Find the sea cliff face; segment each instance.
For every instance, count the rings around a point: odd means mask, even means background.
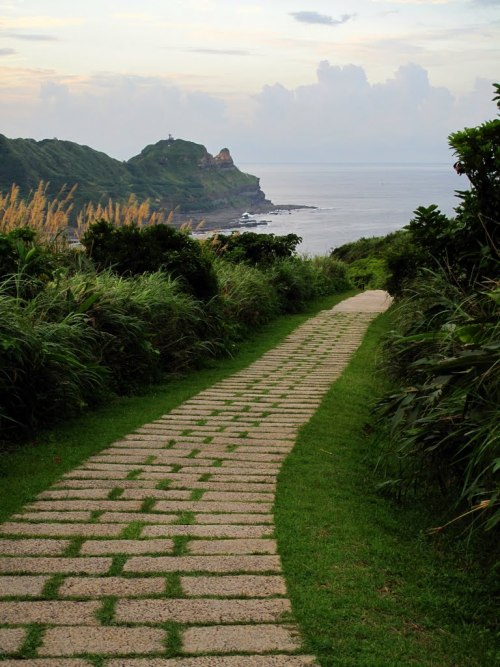
[[[140,199],[149,199],[153,208],[200,212],[229,207],[252,207],[267,203],[257,177],[241,172],[235,165],[228,149],[224,148],[213,157],[204,146],[192,142],[170,138],[145,147],[140,154],[125,162],[121,162],[89,147],[72,142],[53,139],[38,141],[31,139],[10,139],[0,134],[0,191],[9,190],[14,183],[19,186],[23,195],[27,195],[42,180],[49,183],[49,196],[56,196],[63,186],[71,187],[76,184],[77,188],[74,199],[76,212],[88,202],[105,203],[110,198],[120,201],[127,200],[132,193]]]

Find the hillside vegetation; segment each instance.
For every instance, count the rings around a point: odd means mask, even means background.
[[[72,142],[53,139],[38,141],[31,139],[9,139],[0,133],[0,192],[10,190],[13,184],[19,186],[22,195],[26,196],[37,188],[41,180],[48,183],[47,196],[55,198],[64,186],[69,189],[77,185],[73,198],[75,211],[79,211],[88,203],[106,203],[111,198],[119,202],[127,201],[133,195],[142,200],[149,199],[154,208],[172,210],[178,207],[183,211],[201,211],[229,207],[252,207],[266,202],[257,177],[241,172],[234,164],[228,150],[224,149],[213,158],[202,145],[179,139],[167,139],[146,147],[140,154],[125,162],[121,162],[89,147]]]

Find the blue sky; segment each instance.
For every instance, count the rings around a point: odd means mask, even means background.
[[[499,79],[500,45],[500,0],[140,0],[0,0],[0,131],[10,137],[59,137],[85,143],[124,160],[169,133],[206,144],[212,152],[227,144],[239,161],[448,160],[447,135],[454,130],[486,120],[494,115],[491,82]]]

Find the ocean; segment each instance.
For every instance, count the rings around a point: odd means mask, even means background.
[[[266,225],[247,228],[251,231],[279,234],[295,233],[304,239],[298,249],[302,253],[317,255],[326,254],[335,247],[362,237],[380,236],[404,227],[413,216],[413,211],[419,206],[438,205],[443,213],[450,215],[459,203],[454,191],[468,188],[469,183],[465,176],[457,176],[451,164],[264,164],[246,163],[238,166],[241,170],[259,177],[263,191],[274,204],[314,205],[314,209],[301,209],[276,215],[260,214],[254,217],[254,221],[267,221]]]

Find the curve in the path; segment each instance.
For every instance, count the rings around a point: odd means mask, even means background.
[[[0,528],[0,653],[5,658],[4,667],[19,667],[17,656],[29,646],[32,658],[23,661],[23,667],[87,667],[105,662],[106,667],[299,667],[314,664],[314,657],[302,655],[273,534],[273,505],[276,477],[282,462],[292,448],[298,428],[312,416],[330,385],[340,374],[360,342],[370,321],[390,305],[386,293],[372,290],[351,298],[311,319],[248,368],[212,386],[153,423],[147,424],[75,469]],[[186,657],[168,658],[172,653]]]

